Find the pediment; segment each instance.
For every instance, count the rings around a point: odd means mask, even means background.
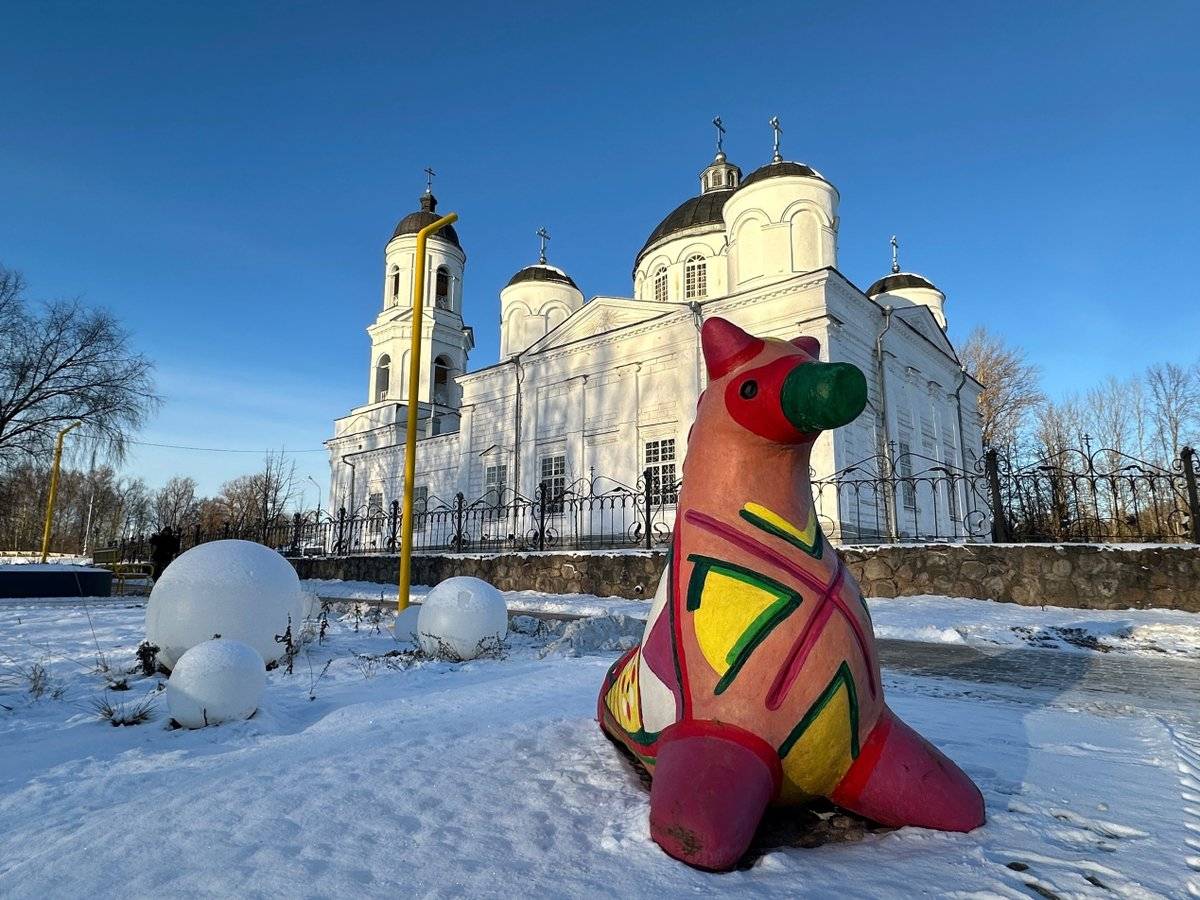
[[[538,353],[610,332],[620,328],[651,320],[678,311],[674,305],[656,304],[624,298],[596,297],[575,312],[528,349],[527,353]]]
[[[957,360],[957,355],[945,333],[938,324],[932,313],[927,307],[919,305],[907,308],[898,308],[894,311],[897,316],[950,357]]]

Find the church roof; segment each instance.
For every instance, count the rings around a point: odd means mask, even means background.
[[[913,273],[900,272],[890,274],[872,284],[865,292],[867,296],[871,297],[897,289],[912,288],[921,288],[939,290],[932,282],[920,275]]]
[[[436,199],[432,193],[425,193],[420,199],[421,209],[405,216],[397,225],[391,239],[410,234],[415,234],[425,227],[442,218],[436,212]],[[461,250],[463,249],[457,234],[452,225],[447,225],[437,232],[433,237],[444,239]]]
[[[651,233],[639,251],[634,265],[651,246],[673,234],[696,227],[722,223],[722,212],[724,204],[733,193],[733,189],[710,191],[686,200],[661,221]]]
[[[827,181],[819,172],[807,165],[791,161],[782,161],[769,163],[757,169],[741,181],[740,187],[745,187],[753,183],[774,177],[791,176],[812,177],[823,181]]]
[[[556,267],[540,263],[524,267],[515,274],[509,281],[506,287],[523,282],[531,281],[554,282],[566,284],[578,290],[576,283],[562,270]]]

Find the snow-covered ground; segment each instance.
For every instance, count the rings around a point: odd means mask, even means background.
[[[1046,607],[1033,607],[966,598],[917,596],[892,599],[872,598],[868,602],[877,636],[884,638],[960,644],[1035,647],[1084,652],[1120,652],[1200,658],[1200,614],[1171,610],[1139,610],[1099,611]],[[570,614],[588,616],[623,614],[643,618],[648,615],[650,601],[575,594],[549,594],[527,591],[504,593],[511,612]],[[305,589],[321,597],[392,602],[397,598],[395,585],[370,582],[309,579],[303,582]],[[412,599],[419,603],[429,587],[412,587]]]
[[[264,705],[250,721],[197,731],[167,730],[158,679],[129,676],[129,691],[107,693],[111,701],[129,704],[151,697],[156,718],[140,726],[116,728],[100,722],[90,704],[106,694],[95,657],[105,656],[112,676],[133,664],[133,649],[143,636],[144,606],[133,600],[44,604],[33,601],[0,604],[0,803],[0,897],[349,896],[509,897],[514,896],[1015,897],[1200,897],[1200,710],[1189,704],[1155,708],[1137,700],[1099,703],[1069,691],[1000,689],[943,678],[888,675],[884,682],[891,706],[963,766],[986,793],[989,824],[969,836],[905,829],[812,849],[765,847],[747,868],[723,876],[699,873],[667,858],[647,836],[647,790],[594,723],[596,690],[616,651],[576,656],[560,636],[514,635],[506,658],[397,668],[392,637],[353,615],[332,623],[325,642],[299,655],[293,674],[270,672]],[[40,664],[48,675],[39,700],[29,696],[30,674]],[[878,628],[888,616],[888,601],[874,605]],[[1182,659],[1170,665],[1190,675],[1199,665]],[[607,627],[602,620],[571,624],[578,630]]]

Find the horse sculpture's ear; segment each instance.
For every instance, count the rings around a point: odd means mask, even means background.
[[[701,334],[702,350],[705,358],[709,379],[718,379],[740,364],[754,357],[763,346],[763,341],[750,335],[734,324],[724,319],[715,317],[705,321]]]
[[[821,345],[818,339],[810,336],[802,335],[791,340],[790,343],[805,352],[815,360],[819,359]]]

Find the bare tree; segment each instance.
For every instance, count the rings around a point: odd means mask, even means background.
[[[278,523],[286,511],[293,503],[298,493],[294,462],[288,461],[284,453],[267,453],[262,469],[256,473],[240,476],[225,483],[217,499],[223,508],[226,519],[233,529],[243,528],[252,523]]]
[[[197,483],[190,477],[174,476],[155,492],[153,501],[156,526],[160,529],[169,527],[177,532],[194,524],[196,519],[198,502],[196,496]]]
[[[1188,368],[1174,363],[1154,364],[1147,370],[1146,380],[1151,402],[1151,418],[1154,444],[1160,456],[1158,463],[1163,464],[1175,457],[1184,443],[1196,437],[1200,429],[1200,372],[1197,367]]]
[[[39,453],[59,429],[73,421],[81,420],[94,436],[119,453],[128,434],[142,425],[160,402],[152,380],[152,365],[145,357],[133,351],[129,334],[108,311],[88,308],[78,301],[50,301],[33,308],[23,300],[24,284],[19,274],[0,266],[0,457]]]
[[[1016,444],[1020,433],[1030,415],[1045,399],[1040,386],[1038,368],[1027,361],[1024,351],[1010,346],[999,336],[979,325],[970,333],[961,350],[961,357],[969,373],[984,386],[979,399],[979,410],[982,421],[984,443],[988,446],[1011,446]]]

